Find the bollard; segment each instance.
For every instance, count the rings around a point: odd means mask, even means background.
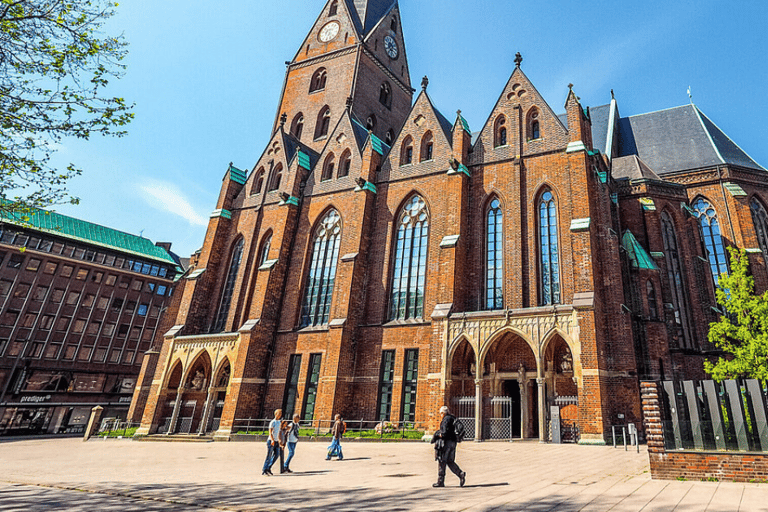
[[[104,409],[100,406],[97,406],[91,409],[91,415],[85,432],[83,441],[87,441],[96,431],[98,428],[99,422]]]

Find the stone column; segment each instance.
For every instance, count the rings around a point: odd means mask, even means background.
[[[198,436],[204,436],[206,432],[207,426],[211,412],[215,403],[215,397],[217,394],[212,385],[208,391],[207,400],[206,400],[204,408],[198,433]]]
[[[482,424],[483,426],[482,416],[483,404],[482,389],[483,379],[475,379],[476,392],[475,415],[475,442],[482,442]]]
[[[523,377],[518,378],[520,394],[520,410],[521,438],[526,440],[527,436],[528,418],[529,414],[528,385],[528,381]]]
[[[539,435],[540,443],[547,443],[546,424],[546,406],[545,383],[545,378],[540,377],[536,379],[538,385],[539,417]]]
[[[180,385],[177,391],[176,401],[170,422],[168,431],[165,435],[170,435],[174,433],[176,428],[176,424],[178,419],[182,402],[184,388]]]

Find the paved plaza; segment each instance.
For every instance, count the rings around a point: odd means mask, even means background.
[[[344,444],[345,461],[324,461],[325,443],[299,442],[292,475],[260,476],[266,449],[262,442],[233,443],[145,442],[95,439],[87,442],[71,439],[4,440],[0,445],[0,510],[5,512],[38,511],[297,511],[320,510],[347,511],[604,511],[664,511],[713,512],[768,511],[768,485],[681,481],[655,481],[650,478],[647,453],[604,447],[567,445],[545,445],[534,442],[500,443],[461,443],[456,460],[468,474],[465,488],[458,487],[458,479],[449,473],[444,490],[430,487],[437,475],[431,445],[424,443],[385,444],[348,442]]]

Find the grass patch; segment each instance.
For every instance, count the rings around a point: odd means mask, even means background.
[[[139,427],[131,427],[131,428],[109,431],[102,432],[97,435],[99,437],[117,438],[118,437],[131,437],[135,434]]]

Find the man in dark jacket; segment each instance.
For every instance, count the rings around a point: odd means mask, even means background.
[[[451,470],[460,480],[460,486],[464,487],[466,476],[466,472],[462,472],[458,465],[454,461],[457,442],[457,438],[454,425],[456,420],[455,417],[450,414],[447,406],[441,406],[440,411],[442,419],[439,431],[434,434],[432,442],[436,444],[436,457],[438,461],[438,480],[432,487],[445,487],[444,483],[447,465]]]

